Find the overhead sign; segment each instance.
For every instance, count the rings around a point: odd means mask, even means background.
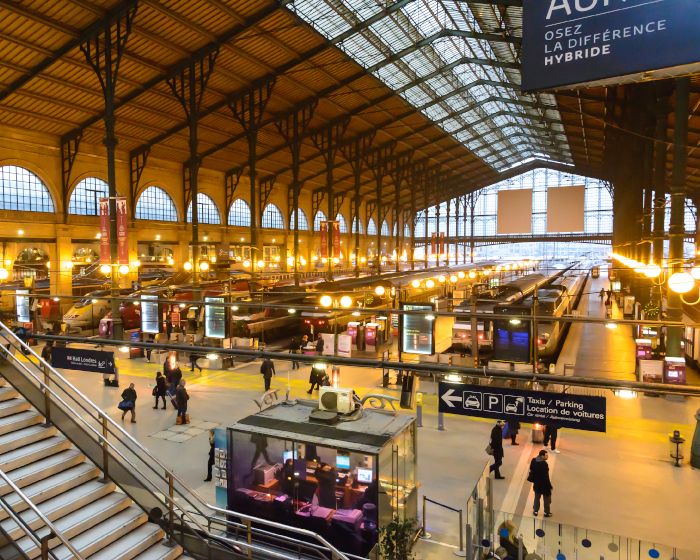
[[[400,308],[406,311],[423,311],[423,314],[401,314],[399,328],[401,335],[401,352],[412,354],[430,355],[434,354],[435,350],[434,317],[431,319],[426,317],[430,312],[434,311],[434,304],[408,304],[402,303]]]
[[[205,297],[205,336],[210,338],[223,339],[226,337],[226,307],[221,305],[211,305],[208,303],[224,303],[225,299],[222,297]]]
[[[600,432],[606,432],[606,399],[602,397],[535,391],[441,382],[439,386],[439,412],[494,419],[505,419],[512,418],[521,422],[530,423],[556,424],[558,427]]]
[[[141,329],[143,333],[155,334],[159,333],[159,324],[158,295],[141,295]]]
[[[57,346],[52,349],[51,356],[51,364],[56,368],[111,374],[115,373],[115,368],[114,353],[102,351]]]
[[[700,43],[697,39],[700,5],[699,0],[524,0],[523,8],[522,77],[522,91],[530,91],[586,84],[621,83],[649,79],[649,72],[662,71],[650,77],[664,78],[688,73],[700,67]]]

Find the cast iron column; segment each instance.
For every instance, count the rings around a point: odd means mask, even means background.
[[[665,202],[665,189],[666,173],[667,147],[666,143],[667,137],[668,100],[664,92],[659,91],[657,95],[657,104],[655,141],[654,148],[654,192],[653,227],[653,244],[652,259],[655,264],[661,266],[664,258]]]

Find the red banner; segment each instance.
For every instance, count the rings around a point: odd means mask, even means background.
[[[445,234],[444,232],[440,232],[440,254],[443,255],[445,254]]]
[[[117,236],[118,252],[118,261],[120,265],[129,265],[128,242],[128,228],[127,205],[126,197],[117,197],[116,200]]]
[[[436,233],[433,232],[431,235],[431,249],[430,254],[436,254],[437,252],[437,238]]]
[[[341,252],[340,245],[340,237],[339,222],[337,221],[333,221],[331,230],[333,236],[332,245],[333,257],[340,257]]]
[[[320,221],[320,240],[321,254],[321,258],[328,258],[328,221]]]
[[[103,264],[110,264],[110,252],[109,217],[109,198],[100,198],[99,203],[100,227],[100,262]]]

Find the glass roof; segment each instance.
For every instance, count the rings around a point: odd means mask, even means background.
[[[485,33],[492,36],[503,30],[490,28],[492,23],[499,20],[498,7],[483,4],[473,9],[465,0],[296,0],[287,7],[316,29],[408,102],[460,142],[486,163],[500,172],[536,158],[571,164],[571,154],[553,94],[521,94],[518,51],[514,44],[499,42],[497,48],[479,35]]]

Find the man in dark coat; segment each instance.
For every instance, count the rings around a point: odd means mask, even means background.
[[[521,426],[518,420],[513,418],[509,418],[507,422],[507,426],[508,436],[510,437],[512,445],[520,445],[516,442],[516,438],[518,434],[519,430]]]
[[[212,481],[212,471],[215,461],[215,438],[214,431],[212,428],[209,432],[209,446],[210,444],[209,453],[207,467],[207,476],[204,481]]]
[[[265,392],[270,390],[271,377],[275,374],[275,367],[273,361],[269,358],[265,358],[261,364],[260,371],[263,376],[265,385]]]
[[[490,472],[495,472],[495,479],[504,479],[505,477],[501,475],[500,470],[502,463],[504,454],[503,447],[503,427],[504,423],[502,420],[498,420],[496,424],[491,431],[490,442],[489,444],[492,450],[494,462],[489,468]]]
[[[289,353],[296,354],[300,353],[301,343],[297,337],[293,337],[290,343]],[[299,362],[295,360],[292,360],[292,365],[291,370],[299,369]]]
[[[539,510],[541,497],[544,503],[544,516],[549,518],[552,514],[550,509],[551,501],[551,496],[553,488],[549,477],[548,454],[547,450],[541,450],[537,457],[533,458],[530,465],[531,476],[529,477],[533,483],[533,488],[535,495],[533,509],[533,514],[537,517]]]
[[[135,417],[135,404],[137,397],[134,384],[132,382],[128,388],[124,390],[121,396],[123,406],[120,406],[122,413],[121,419],[124,420],[127,410],[131,415],[131,422],[134,423],[136,422]]]
[[[181,419],[181,424],[187,424],[187,414],[188,402],[189,396],[185,387],[185,380],[181,379],[179,383],[175,392],[175,398],[177,405],[177,414]]]
[[[558,425],[552,421],[545,424],[543,445],[547,447],[551,440],[551,450],[555,453],[559,453],[559,450],[557,450],[556,445],[558,434]]]

